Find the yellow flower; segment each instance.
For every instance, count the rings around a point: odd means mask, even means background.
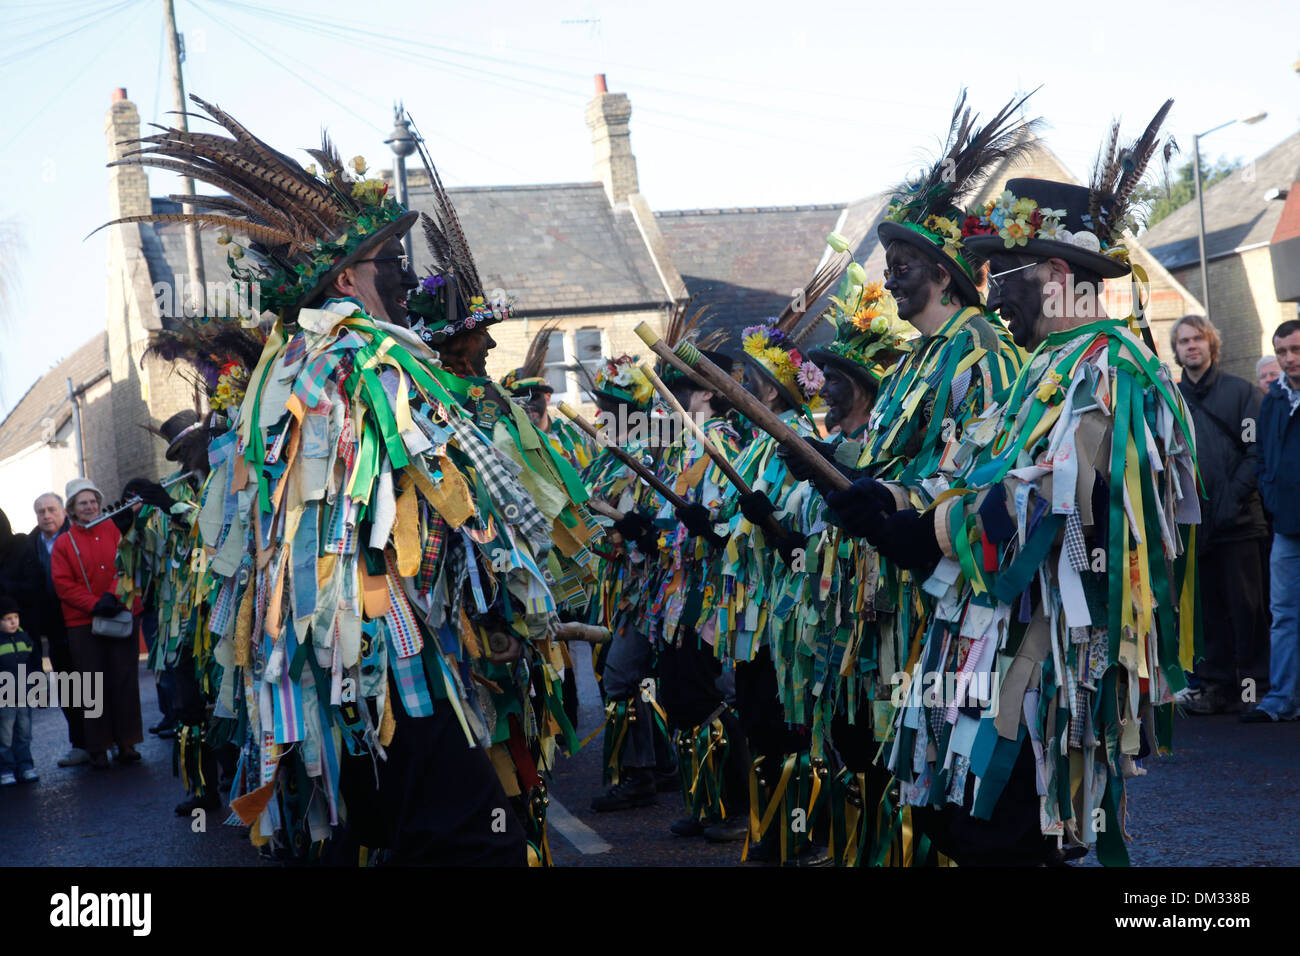
[[[1018,219],[1027,219],[1037,207],[1037,201],[1031,198],[1025,197],[1016,200],[1011,208],[1011,215]]]
[[[860,286],[866,284],[866,273],[862,266],[855,262],[848,265],[847,273],[849,280],[856,285]]]
[[[890,323],[888,319],[882,315],[874,319],[870,324],[870,331],[877,335],[883,335],[889,331]]]
[[[351,160],[351,165],[358,175],[363,175],[368,167],[366,162],[362,156],[358,155]]]
[[[999,231],[999,235],[1004,239],[1005,247],[1010,248],[1017,245],[1026,245],[1028,240],[1032,238],[1033,230],[1028,223],[1021,219],[1007,220]]]
[[[868,283],[864,286],[862,297],[866,301],[873,301],[881,298],[885,291],[883,282],[879,281]]]
[[[216,240],[219,245],[226,245],[231,243],[233,239],[232,234],[228,231],[223,230],[218,236]]]
[[[232,244],[230,254],[236,260],[244,258],[244,250],[239,244]]]
[[[863,331],[868,331],[872,326],[873,321],[882,316],[882,311],[873,304],[871,305],[866,305],[859,309],[852,318],[852,322],[854,326]]]
[[[827,238],[827,243],[835,252],[840,253],[847,251],[849,247],[847,239],[838,233],[832,232]]]
[[[318,170],[316,165],[312,163],[305,168],[305,172],[312,177],[316,177],[318,174]]]
[[[767,346],[768,338],[766,334],[758,332],[745,337],[742,344],[745,352],[752,355],[757,355]]]

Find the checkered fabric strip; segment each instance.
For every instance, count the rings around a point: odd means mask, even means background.
[[[414,613],[404,592],[399,583],[397,572],[393,566],[391,557],[386,555],[387,567],[386,583],[390,601],[389,611],[384,617],[392,645],[398,657],[405,658],[419,654],[423,646],[423,637],[419,630]]]
[[[550,523],[535,505],[530,495],[516,477],[517,466],[481,438],[480,434],[471,424],[452,418],[449,423],[456,434],[459,446],[470,460],[499,514],[513,504],[518,510],[517,518],[511,521],[531,542],[540,547],[548,547],[550,540]]]
[[[1064,534],[1064,544],[1071,567],[1078,572],[1087,571],[1090,567],[1087,548],[1081,518],[1077,509],[1067,515]]]
[[[326,386],[337,369],[342,357],[338,352],[328,352],[312,359],[294,381],[292,392],[307,408],[315,408],[324,402],[326,395]]]
[[[300,332],[294,336],[290,340],[281,356],[281,362],[283,366],[287,368],[297,363],[305,354],[306,346],[305,336]]]
[[[208,631],[213,634],[224,636],[235,611],[235,592],[237,585],[237,576],[231,576],[223,581],[222,585],[213,604],[208,623]]]
[[[427,717],[433,715],[433,704],[421,656],[417,655],[404,657],[396,653],[391,659],[398,692],[405,710],[411,717]]]
[[[449,530],[446,522],[436,510],[426,507],[426,527],[419,568],[416,579],[416,591],[422,594],[431,590],[444,555],[447,535]]]

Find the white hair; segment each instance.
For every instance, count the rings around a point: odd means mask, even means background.
[[[1264,368],[1269,363],[1278,364],[1276,356],[1272,354],[1268,354],[1261,357],[1256,363],[1255,372],[1256,378],[1260,375]]]
[[[53,492],[47,492],[38,496],[33,503],[34,510],[38,507],[41,500],[48,498],[52,498],[56,500],[61,508],[65,506],[62,497]]]

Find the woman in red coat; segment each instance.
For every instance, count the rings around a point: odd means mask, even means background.
[[[142,759],[135,746],[142,741],[142,722],[139,696],[138,635],[122,638],[92,634],[91,622],[96,610],[110,615],[123,607],[114,595],[117,582],[115,562],[120,533],[112,521],[104,521],[89,529],[84,526],[101,513],[102,493],[88,479],[75,479],[67,484],[68,513],[71,520],[69,530],[57,538],[51,555],[51,571],[55,590],[61,602],[74,664],[82,674],[90,674],[92,683],[81,685],[101,692],[85,701],[85,738],[93,769],[108,769],[108,746],[116,744],[118,761],[128,763]]]

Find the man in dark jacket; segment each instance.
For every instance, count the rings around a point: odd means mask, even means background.
[[[1258,484],[1265,506],[1273,516],[1274,537],[1270,560],[1270,605],[1272,616],[1270,667],[1271,688],[1254,709],[1243,714],[1242,721],[1263,723],[1300,718],[1300,413],[1300,321],[1292,320],[1282,323],[1273,335],[1274,349],[1283,374],[1273,382],[1262,403],[1259,420]]]
[[[1204,629],[1204,658],[1195,665],[1200,687],[1184,695],[1182,705],[1191,714],[1211,714],[1242,710],[1244,700],[1252,703],[1268,689],[1268,627],[1263,594],[1263,574],[1259,541],[1269,533],[1256,487],[1257,451],[1256,435],[1261,397],[1258,389],[1246,380],[1224,373],[1219,366],[1220,334],[1203,316],[1189,315],[1178,320],[1171,331],[1171,344],[1183,373],[1179,387],[1194,419],[1199,470],[1204,484],[1203,521],[1196,531]]]
[[[24,626],[39,648],[39,639],[43,636],[48,642],[51,667],[55,673],[75,673],[60,602],[54,590],[51,574],[51,555],[55,539],[68,528],[69,522],[61,496],[51,492],[42,495],[35,500],[34,507],[37,523],[25,540],[24,560],[29,572],[39,584],[19,598]],[[69,752],[57,761],[61,768],[89,762],[91,756],[85,748],[82,710],[65,704],[62,708],[68,726]]]

